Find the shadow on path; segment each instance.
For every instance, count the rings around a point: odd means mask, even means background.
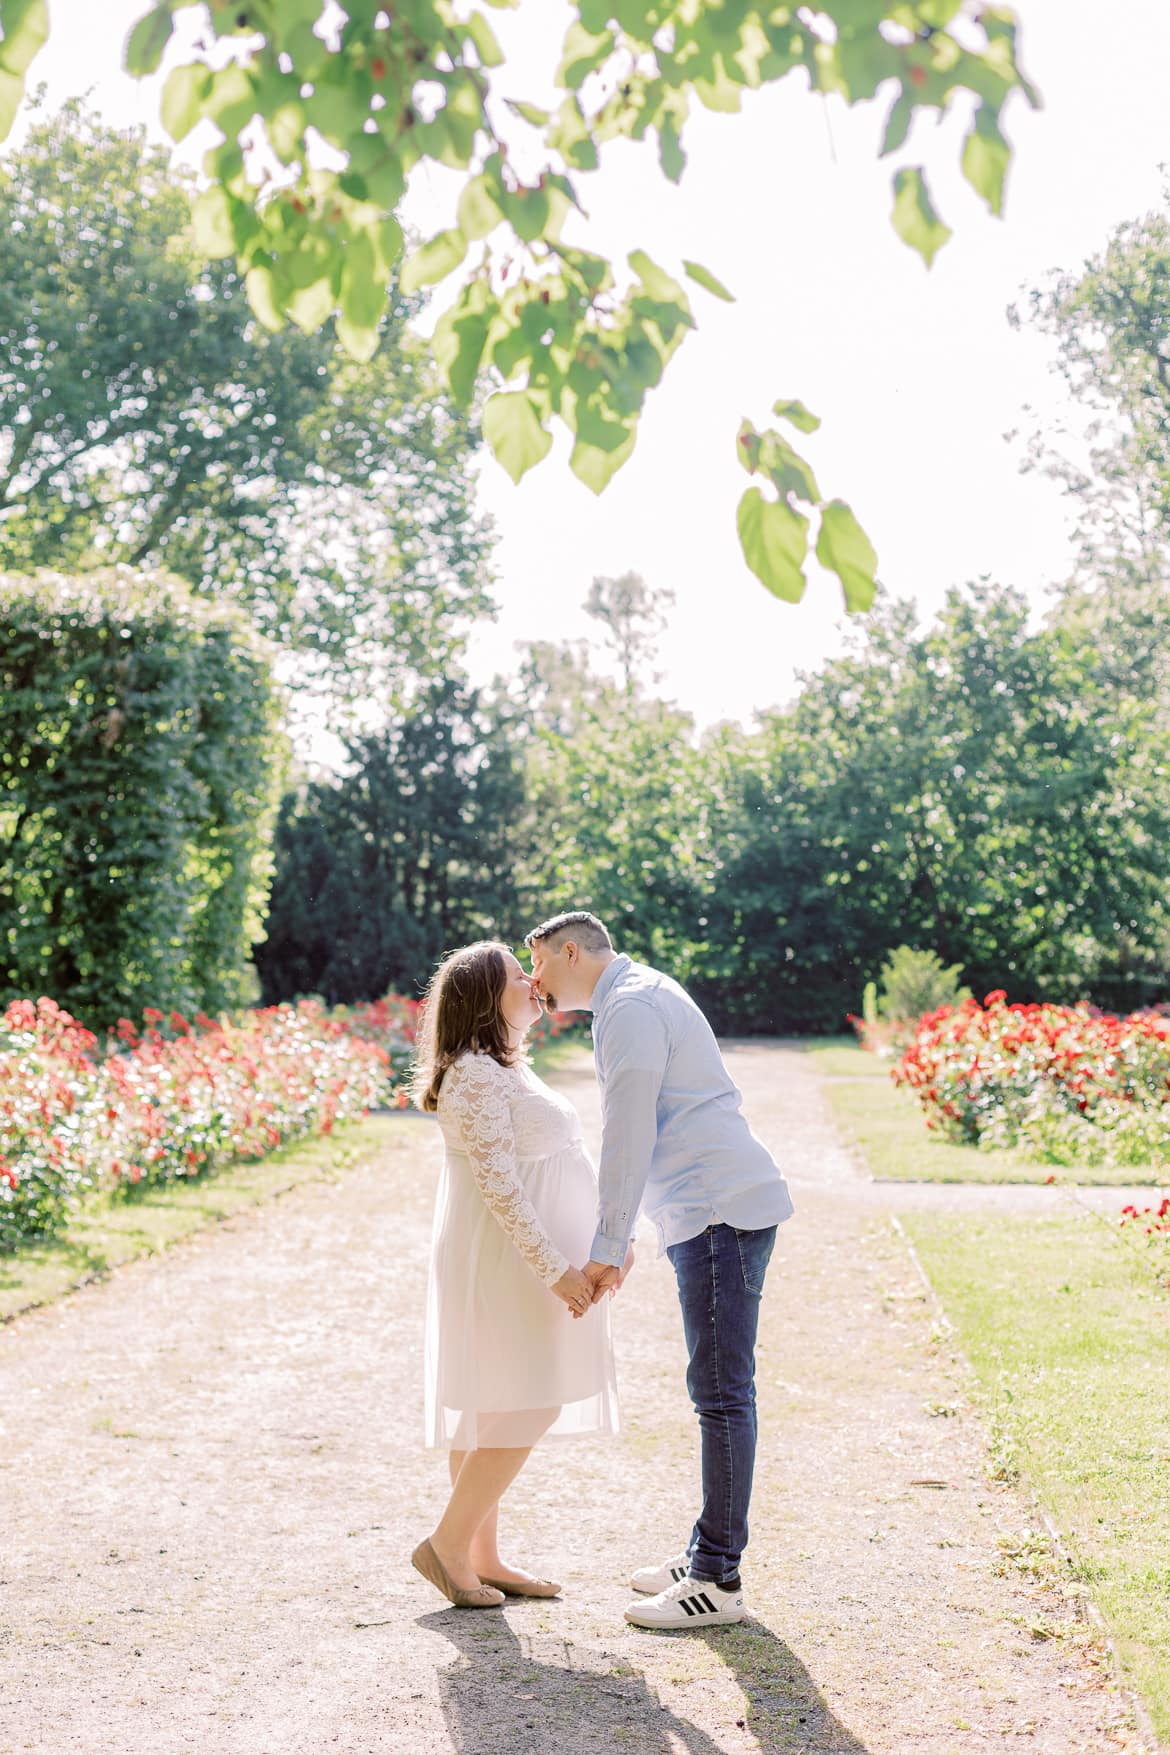
[[[745,1716],[728,1722],[726,1740],[718,1740],[662,1703],[652,1683],[634,1665],[629,1652],[587,1652],[542,1631],[536,1639],[559,1646],[558,1660],[550,1663],[526,1648],[506,1616],[444,1610],[419,1618],[418,1627],[445,1636],[455,1648],[456,1660],[438,1672],[439,1699],[453,1755],[548,1755],[594,1755],[608,1743],[632,1747],[641,1755],[717,1755],[745,1748],[745,1732],[766,1755],[867,1755],[866,1748],[834,1717],[806,1669],[786,1645],[759,1622],[700,1634],[659,1635],[663,1640],[704,1641],[732,1673],[747,1702]],[[509,1605],[519,1624],[528,1610]]]
[[[787,1644],[761,1622],[750,1619],[733,1628],[710,1629],[700,1635],[684,1633],[674,1637],[702,1639],[731,1672],[747,1702],[746,1728],[768,1755],[867,1755],[867,1747],[837,1719],[807,1669]]]

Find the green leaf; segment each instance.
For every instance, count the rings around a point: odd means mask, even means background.
[[[375,252],[378,265],[378,271],[383,280],[388,280],[391,270],[401,255],[404,247],[405,239],[401,225],[393,215],[388,215],[377,224],[375,235]]]
[[[174,27],[170,5],[158,5],[135,25],[127,41],[124,54],[124,63],[126,72],[137,79],[156,72]]]
[[[514,100],[507,100],[507,107],[524,120],[534,127],[542,128],[546,126],[550,117],[549,111],[529,102]]]
[[[916,0],[915,9],[917,20],[920,24],[936,29],[941,29],[948,25],[960,10],[961,0]]]
[[[565,99],[547,136],[549,145],[574,169],[596,169],[598,162],[598,149],[577,97],[572,94]]]
[[[3,30],[3,39],[0,43],[0,67],[14,75],[23,76],[48,36],[49,20],[46,0],[0,0],[0,24]]]
[[[444,313],[437,324],[432,339],[432,350],[457,402],[464,407],[471,403],[491,321],[498,306],[481,282],[471,289],[481,295],[465,311],[456,306]]]
[[[803,595],[806,582],[802,570],[807,550],[808,519],[782,501],[767,501],[758,487],[751,487],[742,496],[737,513],[737,526],[742,550],[748,566],[773,594],[791,602],[798,602]]]
[[[919,253],[929,268],[936,253],[952,235],[951,229],[939,218],[930,199],[921,167],[899,169],[894,178],[895,199],[892,215],[894,229],[908,245]]]
[[[260,265],[249,270],[245,277],[245,286],[250,306],[262,326],[273,333],[285,328],[285,319],[276,297],[274,276],[268,265]]]
[[[965,178],[987,203],[992,213],[999,215],[1002,211],[1005,178],[1011,155],[1010,148],[1000,130],[994,112],[984,103],[977,109],[972,127],[967,137],[962,158],[962,168]]]
[[[786,420],[802,432],[810,433],[818,429],[821,424],[820,418],[811,413],[800,400],[779,400],[773,406],[773,413],[779,418]]]
[[[236,241],[233,226],[232,201],[222,186],[214,185],[201,193],[192,205],[191,220],[192,237],[196,248],[207,258],[217,258],[236,254]]]
[[[901,94],[892,106],[887,119],[879,156],[885,156],[899,148],[907,138],[913,114],[913,101],[904,88]]]
[[[417,248],[406,261],[400,274],[400,286],[405,293],[412,293],[442,280],[463,262],[467,249],[467,239],[462,231],[455,227],[440,233]]]
[[[368,236],[360,235],[350,243],[346,251],[341,276],[340,299],[342,312],[347,322],[356,330],[377,330],[386,302],[386,284],[379,275],[374,245]]]
[[[474,45],[482,67],[496,67],[502,65],[504,58],[494,32],[486,19],[479,13],[472,13],[464,26]]]
[[[770,429],[758,433],[749,422],[743,422],[737,436],[737,455],[742,467],[750,474],[763,474],[769,479],[779,495],[786,500],[793,494],[815,505],[820,503],[821,495],[813,470],[780,433]]]
[[[664,304],[676,306],[689,317],[690,313],[689,301],[682,286],[650,259],[646,253],[640,249],[629,253],[628,260],[631,269],[638,275],[647,296]]]
[[[22,77],[7,72],[4,68],[0,66],[0,140],[6,137],[11,128],[24,94],[24,81]]]
[[[371,359],[377,350],[380,339],[380,331],[377,325],[365,328],[354,325],[343,314],[337,318],[336,332],[339,343],[347,355],[359,363],[365,364]]]
[[[463,186],[457,205],[457,216],[459,228],[468,240],[479,240],[488,236],[502,220],[504,216],[494,196],[493,187],[485,176],[480,173]]]
[[[842,586],[847,608],[851,613],[868,609],[872,603],[876,589],[877,554],[847,503],[838,499],[830,502],[822,508],[821,525],[816,548],[817,559],[823,567],[837,574]]]
[[[692,280],[719,298],[727,302],[735,302],[735,298],[717,278],[699,264],[684,259],[683,266],[685,274]]]
[[[608,29],[596,34],[589,33],[577,19],[567,30],[562,49],[562,58],[554,76],[556,84],[563,89],[578,90],[587,77],[608,59],[615,46],[613,31]]]
[[[234,62],[211,73],[206,93],[201,104],[202,113],[211,117],[228,137],[233,137],[249,122],[257,107],[257,86],[250,73],[238,63]]]
[[[619,444],[606,448],[596,446],[579,439],[574,446],[570,459],[570,470],[597,495],[601,494],[613,476],[631,455],[636,444],[637,430],[635,426],[628,431],[628,436]]]
[[[530,397],[523,391],[495,393],[485,404],[481,423],[484,436],[493,453],[515,482],[519,482],[527,471],[546,456],[552,444],[552,436],[543,427]]]
[[[289,164],[300,154],[303,144],[303,135],[307,120],[303,104],[297,99],[283,103],[267,118],[266,130],[274,151],[284,164]]]
[[[327,274],[308,285],[294,290],[287,302],[287,313],[292,320],[304,333],[312,333],[319,329],[333,311],[336,302],[331,274]]]
[[[520,239],[527,244],[546,234],[552,210],[550,192],[547,188],[534,187],[501,192],[500,200],[505,216]]]
[[[175,142],[181,142],[201,118],[203,100],[211,85],[212,71],[201,63],[190,63],[173,68],[164,85],[161,100],[161,115],[164,127]]]
[[[680,180],[686,163],[686,155],[682,149],[679,131],[674,118],[668,116],[662,120],[658,128],[660,164],[664,175],[672,182],[677,184]]]

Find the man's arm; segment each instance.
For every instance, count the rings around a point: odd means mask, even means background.
[[[599,1179],[598,1228],[592,1244],[590,1267],[612,1267],[614,1276],[606,1276],[599,1289],[615,1280],[624,1262],[647,1179],[657,1135],[657,1101],[667,1062],[669,1043],[665,1022],[655,1007],[645,1001],[632,999],[616,1002],[604,1020],[604,1079],[602,1083],[602,1140]]]

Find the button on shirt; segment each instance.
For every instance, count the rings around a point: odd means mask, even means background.
[[[605,967],[592,995],[594,1051],[603,1115],[598,1226],[590,1258],[620,1267],[641,1208],[658,1231],[659,1251],[699,1234],[711,1224],[727,1223],[741,1229],[760,1229],[783,1222],[794,1211],[785,1179],[766,1147],[751,1131],[741,1112],[742,1097],[726,1071],[710,1024],[681,986],[669,977],[621,954]]]

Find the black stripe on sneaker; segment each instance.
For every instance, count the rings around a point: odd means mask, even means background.
[[[696,1605],[692,1600],[685,1598],[680,1598],[680,1607],[689,1615],[692,1616],[696,1613]]]
[[[700,1606],[713,1614],[717,1612],[715,1606],[711,1601],[706,1593],[702,1592],[694,1599],[696,1606]]]
[[[672,1581],[677,1582],[687,1575],[687,1568],[679,1567],[671,1567],[671,1573]]]

